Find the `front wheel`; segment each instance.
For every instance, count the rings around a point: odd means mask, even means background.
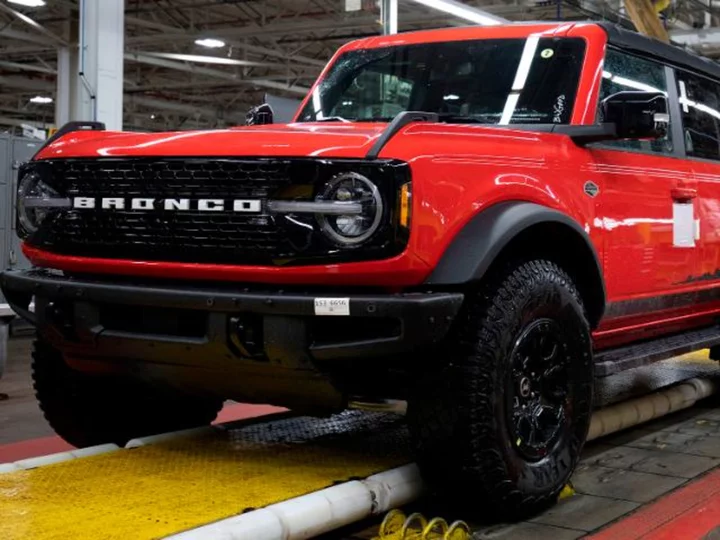
[[[487,281],[481,289],[469,297],[444,350],[428,360],[409,400],[407,417],[418,464],[425,481],[440,495],[473,514],[514,520],[535,513],[555,501],[576,466],[587,435],[592,410],[593,388],[593,369],[590,332],[580,297],[569,276],[553,262],[533,260],[509,265]]]
[[[60,352],[41,339],[34,344],[32,372],[36,397],[47,421],[59,436],[77,448],[109,443],[125,446],[129,439],[207,425],[215,419],[223,404],[223,400],[184,394],[168,388],[157,388],[137,380],[122,376],[88,374],[73,370],[65,362]]]

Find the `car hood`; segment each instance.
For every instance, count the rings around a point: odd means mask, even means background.
[[[148,133],[81,131],[73,132],[61,137],[47,146],[38,154],[37,159],[79,158],[84,157],[147,157],[156,156],[173,157],[210,156],[276,156],[361,158],[365,156],[387,124],[325,123],[297,123],[295,124],[251,126],[203,131]]]

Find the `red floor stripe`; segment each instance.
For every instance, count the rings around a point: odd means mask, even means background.
[[[720,525],[720,468],[715,470],[701,478],[645,507],[594,535],[588,536],[593,540],[633,540],[646,539],[699,540]],[[686,459],[692,459],[691,455]]]
[[[0,446],[0,463],[7,463],[50,454],[68,451],[75,448],[56,436],[50,436],[7,444]],[[225,406],[218,415],[215,424],[257,417],[285,411],[286,409],[264,405],[258,405],[236,403]]]
[[[717,496],[703,504],[699,505],[691,511],[670,523],[651,532],[651,537],[654,540],[680,540],[685,539],[692,540],[701,539],[714,530],[720,525],[720,497]]]
[[[258,405],[238,403],[226,405],[218,415],[215,424],[257,417],[286,411],[287,409],[266,405]]]
[[[38,438],[0,446],[0,463],[7,463],[35,457],[68,451],[75,448],[56,436]]]

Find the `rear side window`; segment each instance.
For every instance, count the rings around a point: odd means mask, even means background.
[[[699,76],[677,71],[679,101],[682,114],[684,139],[687,155],[705,159],[720,160],[720,84]]]
[[[603,76],[599,97],[601,101],[611,95],[621,91],[659,91],[667,94],[667,80],[665,67],[660,64],[622,52],[613,49],[609,49],[605,58]],[[625,149],[665,154],[670,154],[673,150],[673,142],[671,138],[671,129],[668,129],[668,135],[662,139],[648,141],[626,140],[603,143],[604,146],[611,146]],[[600,115],[598,120],[602,121]]]

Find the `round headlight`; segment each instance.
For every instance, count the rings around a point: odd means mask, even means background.
[[[59,199],[65,202],[56,191],[44,182],[36,172],[30,172],[22,177],[18,185],[17,198],[17,205],[18,219],[20,224],[27,234],[34,233],[45,218],[50,210],[57,206],[61,206],[57,202]]]
[[[381,223],[383,211],[383,203],[381,195],[376,185],[363,175],[352,172],[340,174],[332,179],[318,198],[318,200],[333,202],[359,203],[361,210],[357,212],[335,215],[319,214],[317,218],[324,233],[332,240],[340,245],[349,246],[360,244],[372,236],[377,230]]]

